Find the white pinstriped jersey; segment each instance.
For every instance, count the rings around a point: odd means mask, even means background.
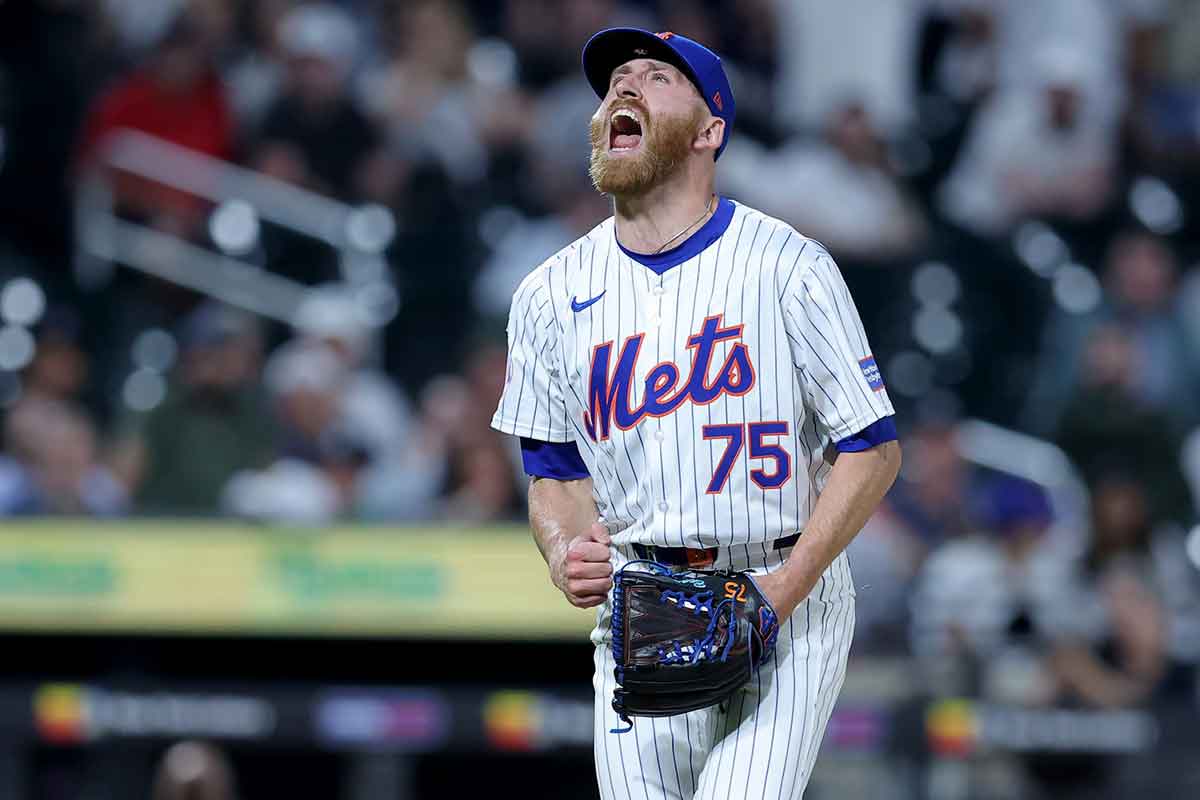
[[[599,514],[617,543],[703,547],[762,544],[803,529],[830,470],[833,444],[894,413],[855,307],[836,264],[824,248],[784,223],[735,202],[727,229],[699,253],[659,274],[630,257],[618,246],[611,217],[533,271],[515,292],[508,330],[508,375],[492,426],[505,433],[547,442],[575,442],[592,478]]]

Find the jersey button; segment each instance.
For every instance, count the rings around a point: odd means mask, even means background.
[[[654,431],[654,438],[659,441],[663,441],[665,439],[665,435],[661,429]]]
[[[667,502],[663,501],[658,504],[658,510],[663,513],[667,512],[669,506]]]
[[[653,295],[662,297],[665,293],[665,288],[661,286],[653,287]]]

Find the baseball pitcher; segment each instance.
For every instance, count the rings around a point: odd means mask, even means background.
[[[603,798],[801,798],[844,675],[854,624],[854,592],[845,550],[896,478],[901,460],[890,399],[841,273],[827,251],[786,224],[716,193],[715,169],[735,122],[735,98],[718,55],[684,36],[625,28],[597,32],[583,49],[583,71],[602,102],[591,120],[591,178],[613,202],[613,216],[534,270],[515,292],[508,329],[508,373],[493,427],[520,438],[529,485],[530,523],[554,583],[574,606],[599,608],[595,632],[595,762]]]

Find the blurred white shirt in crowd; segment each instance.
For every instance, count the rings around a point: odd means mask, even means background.
[[[860,255],[872,255],[903,252],[912,244],[919,229],[912,210],[892,177],[877,167],[850,161],[835,148],[823,142],[793,141],[774,151],[764,149],[744,138],[732,140],[724,156],[721,184],[738,200],[779,218],[838,252]]]
[[[877,124],[889,133],[910,122],[915,110],[915,66],[920,22],[927,0],[836,0],[777,0],[779,67],[777,103],[780,123],[799,129],[815,129],[823,123],[831,111],[853,98],[861,102]]]
[[[1070,186],[1110,169],[1115,162],[1118,132],[1116,115],[1103,111],[1084,94],[1078,123],[1068,129],[1051,126],[1042,90],[1015,90],[995,95],[978,114],[952,172],[939,190],[938,201],[944,213],[961,225],[982,234],[999,234],[1025,213],[1020,192],[1014,187],[1017,182],[1032,179],[1042,186]]]
[[[512,223],[498,240],[476,279],[473,289],[474,305],[481,314],[506,319],[514,292],[524,278],[538,265],[571,242],[574,236],[562,219],[556,216],[532,219],[513,211]]]
[[[332,522],[342,508],[336,487],[317,467],[296,459],[282,459],[264,470],[242,470],[231,478],[222,493],[221,504],[223,512],[235,517],[263,522],[315,525]]]
[[[977,657],[986,658],[999,650],[1009,637],[1009,626],[1021,612],[1033,614],[1044,606],[1057,560],[1049,557],[1048,551],[1033,554],[1024,567],[1014,564],[994,541],[981,536],[948,543],[933,552],[922,566],[910,601],[912,608],[912,644],[915,655],[932,659],[944,657],[957,651],[957,645],[964,646]]]

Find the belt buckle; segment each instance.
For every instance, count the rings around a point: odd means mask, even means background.
[[[715,561],[714,552],[710,549],[705,549],[685,548],[685,555],[689,567],[693,569],[704,569],[711,568]]]

